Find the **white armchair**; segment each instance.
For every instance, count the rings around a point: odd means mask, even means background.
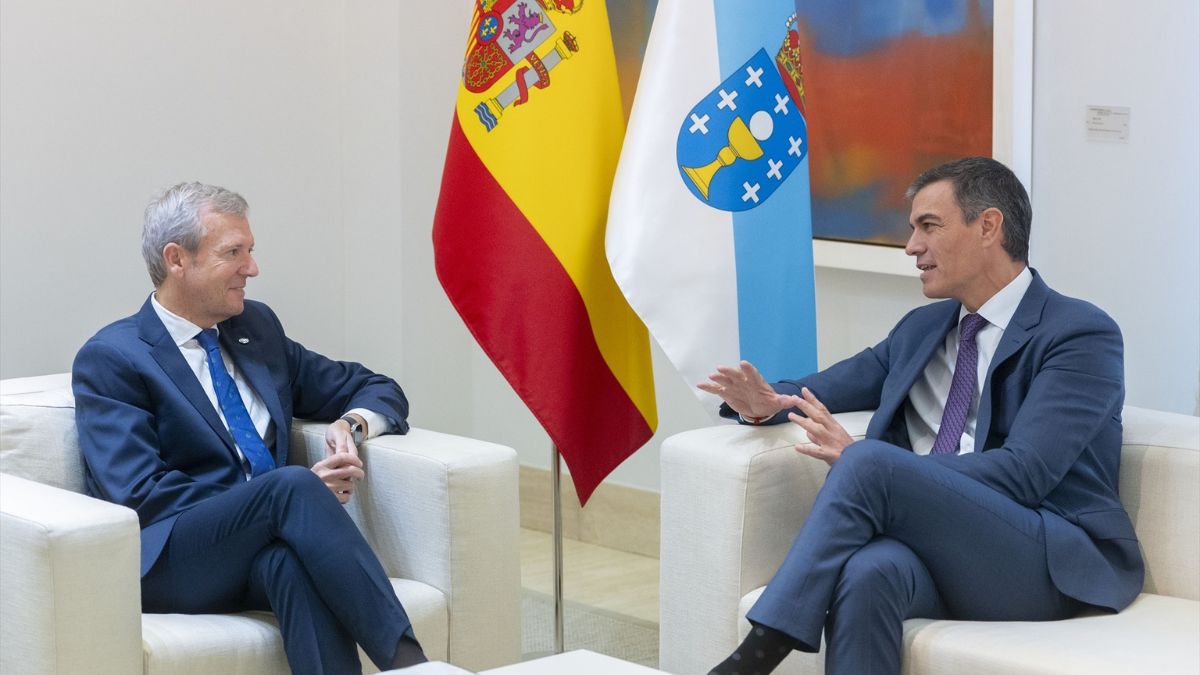
[[[289,672],[273,615],[263,612],[217,615],[141,614],[140,604],[138,520],[134,511],[86,496],[68,374],[0,381],[0,672],[17,674],[82,673],[260,674]],[[379,437],[365,443],[362,452],[368,475],[347,508],[385,567],[428,656],[477,671],[517,661],[520,656],[519,526],[516,455],[510,447],[414,428],[408,435]],[[310,464],[324,454],[324,425],[295,421],[292,462]]]
[[[1118,614],[1089,613],[1060,622],[975,622],[914,619],[904,622],[903,673],[995,673],[1200,673],[1200,418],[1125,407],[1120,492],[1138,534],[1147,567],[1144,591],[1129,608]],[[825,463],[798,455],[793,448],[803,433],[793,424],[761,428],[727,425],[684,432],[667,439],[662,446],[660,637],[660,669],[679,675],[699,675],[726,658],[750,629],[744,617],[784,559],[828,472]],[[796,653],[788,657],[776,672],[780,675],[823,673],[823,654]],[[861,439],[871,414],[860,412],[837,415],[851,435]]]

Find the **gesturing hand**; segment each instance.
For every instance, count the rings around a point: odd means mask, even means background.
[[[315,463],[311,469],[335,495],[340,503],[346,504],[355,490],[355,481],[360,480],[365,476],[361,459],[355,454],[347,452],[336,452]]]
[[[700,390],[717,395],[735,411],[747,418],[765,418],[773,416],[788,405],[790,397],[777,394],[752,364],[743,360],[737,367],[719,366],[716,372],[709,376],[710,381],[698,384]]]
[[[788,415],[789,420],[806,430],[810,444],[798,443],[794,448],[802,454],[822,460],[831,465],[840,457],[845,447],[854,442],[851,436],[806,386],[801,391],[801,396],[786,396],[786,407],[797,407],[804,413],[804,417],[793,412]]]

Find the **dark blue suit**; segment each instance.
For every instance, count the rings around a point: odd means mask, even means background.
[[[810,377],[776,383],[777,392],[794,395],[806,386],[833,412],[875,409],[864,440],[849,447],[833,467],[787,559],[748,618],[781,630],[814,651],[824,624],[830,670],[881,672],[898,669],[900,622],[907,617],[1032,620],[1068,617],[1082,603],[1118,611],[1128,605],[1142,589],[1144,569],[1133,527],[1117,495],[1123,394],[1123,348],[1118,326],[1097,307],[1053,292],[1037,274],[1007,327],[990,364],[978,410],[975,452],[962,455],[917,456],[911,452],[903,411],[909,391],[959,318],[960,303],[946,300],[910,311],[881,343]],[[891,633],[871,646],[846,642],[837,654],[840,633],[869,631],[872,620]],[[852,576],[876,577],[874,603],[855,600]],[[888,594],[902,599],[885,611],[878,608]],[[873,666],[849,653],[875,654]],[[877,652],[894,650],[896,661],[890,664]],[[783,422],[786,411],[770,421]]]
[[[337,670],[351,658],[357,664],[354,638],[382,668],[391,657],[400,634],[412,631],[379,563],[335,497],[308,468],[287,466],[292,417],[332,421],[351,408],[366,408],[390,417],[399,433],[407,432],[408,403],[397,383],[358,364],[332,361],[287,338],[275,314],[265,305],[247,300],[243,313],[219,324],[221,344],[267,407],[276,431],[273,452],[277,469],[247,482],[233,439],[148,300],[138,313],[99,330],[79,351],[72,370],[77,422],[90,494],[136,510],[142,527],[143,606],[147,611],[216,612],[272,608],[278,615],[293,670]],[[339,558],[327,555],[328,550],[345,551]],[[339,645],[317,644],[328,636]],[[318,633],[291,640],[289,634]],[[314,640],[307,649],[299,642]]]

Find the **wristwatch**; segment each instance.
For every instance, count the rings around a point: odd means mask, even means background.
[[[355,416],[347,414],[339,419],[348,422],[353,441],[356,446],[361,445],[364,434],[364,429],[363,425]]]

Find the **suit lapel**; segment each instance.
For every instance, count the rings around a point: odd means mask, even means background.
[[[989,365],[979,405],[975,436],[977,448],[985,444],[989,433],[992,414],[992,379],[997,367],[1013,356],[1028,342],[1041,319],[1042,313],[1049,294],[1048,287],[1036,272],[1030,267],[1033,278],[1017,309],[1005,330]]]
[[[196,409],[231,452],[236,455],[235,447],[232,437],[194,374],[154,310],[148,298],[138,314],[139,337],[149,345],[151,355],[183,395]]]
[[[914,351],[909,354],[895,354],[890,357],[905,364],[894,382],[888,382],[882,395],[879,410],[883,414],[878,416],[886,425],[877,432],[882,433],[883,429],[889,427],[906,400],[916,380],[922,373],[939,346],[943,344],[948,333],[956,323],[961,305],[956,302],[945,302],[941,313],[934,315],[927,323],[925,334]]]

